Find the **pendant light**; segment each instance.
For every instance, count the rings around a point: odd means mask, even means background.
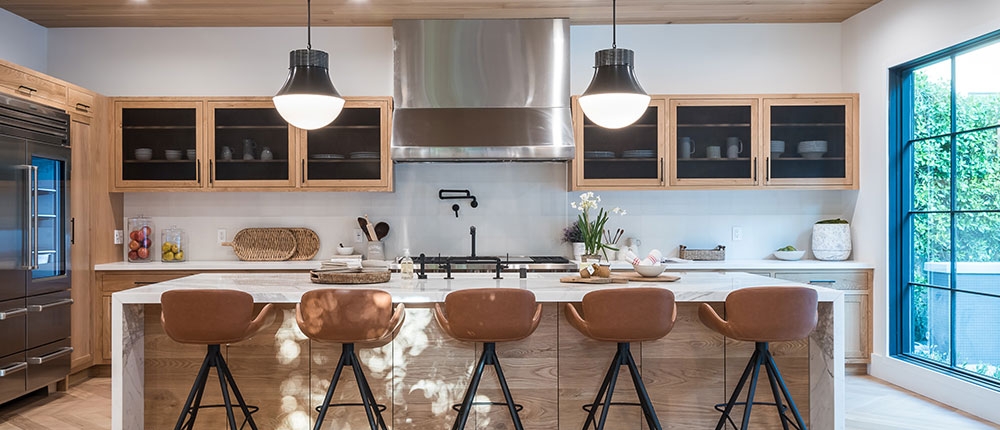
[[[330,124],[342,111],[345,101],[332,84],[329,74],[329,56],[325,51],[311,50],[311,0],[307,0],[307,48],[291,51],[288,77],[283,86],[273,98],[274,105],[283,119],[293,126],[307,130],[314,130]]]
[[[579,99],[580,106],[586,116],[599,126],[611,129],[618,129],[632,124],[644,114],[649,104],[650,98],[638,83],[634,73],[634,52],[629,49],[621,49],[616,47],[616,0],[613,0],[613,43],[611,49],[598,50],[595,54],[595,73],[589,86]]]

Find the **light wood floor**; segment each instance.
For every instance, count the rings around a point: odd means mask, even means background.
[[[847,376],[847,407],[846,430],[939,430],[944,429],[963,430],[1000,429],[998,425],[991,424],[869,376]],[[93,378],[64,392],[54,394],[50,396],[34,395],[13,402],[0,408],[0,430],[97,430],[110,429],[110,378]]]

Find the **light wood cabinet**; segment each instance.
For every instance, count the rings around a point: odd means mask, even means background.
[[[844,189],[858,189],[858,95],[831,95],[827,96],[768,97],[762,98],[763,114],[762,163],[764,170],[764,186],[777,186]]]
[[[73,87],[69,87],[68,92],[67,111],[77,117],[83,117],[90,118],[94,117],[97,106],[96,101],[97,96],[91,92]]]
[[[724,188],[757,186],[758,182],[759,100],[755,98],[670,98],[669,103],[668,151],[669,157],[670,187]]]
[[[662,98],[652,98],[645,114],[633,124],[619,129],[607,129],[592,122],[585,116],[579,106],[578,97],[572,99],[576,152],[572,168],[572,189],[661,189],[665,184],[665,124],[666,100]]]
[[[71,145],[70,198],[71,234],[70,247],[71,288],[72,307],[71,312],[71,345],[74,349],[71,358],[71,371],[75,372],[90,367],[93,361],[92,332],[93,328],[91,283],[92,269],[89,248],[91,243],[90,230],[91,216],[88,184],[89,180],[90,151],[94,142],[90,118],[72,113],[71,118],[70,139]]]
[[[391,119],[392,101],[391,97],[355,97],[347,99],[343,111],[331,124],[316,130],[298,130],[299,151],[298,170],[299,186],[306,190],[351,191],[392,191],[392,165],[390,155]]]
[[[217,188],[294,188],[294,169],[296,158],[296,131],[278,113],[271,100],[263,98],[257,101],[207,102],[207,150],[205,155],[209,164],[208,187]]]
[[[63,108],[67,100],[67,85],[60,81],[37,72],[8,63],[0,63],[0,91],[21,98],[31,100],[52,106]]]
[[[201,188],[204,183],[205,156],[203,122],[203,102],[182,100],[130,100],[115,102],[115,115],[114,164],[116,171],[114,178],[114,188],[118,191],[143,190],[188,190]]]

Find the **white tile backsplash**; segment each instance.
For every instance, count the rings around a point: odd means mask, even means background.
[[[216,229],[225,228],[230,239],[243,227],[307,227],[316,231],[322,241],[318,257],[331,256],[339,242],[361,248],[353,239],[358,217],[366,213],[373,222],[385,221],[392,227],[385,241],[386,254],[395,257],[406,247],[415,253],[466,255],[470,250],[469,226],[477,226],[477,252],[481,255],[499,254],[570,255],[570,246],[560,242],[562,229],[578,215],[568,204],[578,199],[579,192],[566,192],[569,163],[405,163],[395,165],[395,193],[245,192],[129,193],[125,196],[125,215],[144,214],[153,217],[157,229],[175,225],[186,230],[189,238],[188,258],[192,260],[236,260],[231,249],[216,244]],[[729,259],[757,259],[767,257],[772,250],[789,244],[808,250],[812,222],[822,219],[845,216],[856,193],[848,191],[742,190],[734,191],[598,191],[606,208],[620,206],[629,212],[623,217],[612,215],[606,227],[626,229],[623,238],[640,238],[642,253],[657,247],[666,255],[676,255],[678,244],[701,248],[726,245]],[[468,200],[438,200],[438,189],[469,189],[479,202],[478,208],[470,208]],[[731,227],[740,225],[745,239],[731,242]],[[450,209],[454,202],[461,206],[458,219]]]

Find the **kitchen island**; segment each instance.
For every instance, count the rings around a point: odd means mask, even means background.
[[[521,414],[526,429],[581,428],[585,414],[580,407],[592,400],[616,346],[586,339],[565,322],[560,303],[578,303],[589,290],[627,286],[562,284],[558,274],[531,274],[525,280],[509,274],[499,281],[486,274],[457,274],[455,279],[402,280],[394,273],[392,282],[369,286],[389,291],[396,302],[407,304],[406,322],[396,339],[383,347],[359,350],[377,399],[388,406],[385,415],[395,429],[447,428],[456,416],[450,405],[460,401],[480,346],[447,338],[432,319],[432,304],[441,301],[448,292],[460,289],[498,287],[530,289],[544,306],[542,321],[534,335],[522,341],[498,344],[498,351],[516,401],[525,405]],[[162,428],[175,421],[205,348],[171,342],[159,326],[159,298],[163,291],[180,288],[230,288],[249,292],[258,303],[282,303],[279,319],[268,330],[250,341],[226,346],[227,359],[248,402],[262,407],[255,417],[261,428],[308,429],[339,353],[339,345],[310,342],[295,327],[294,306],[306,290],[327,287],[353,287],[312,284],[306,274],[202,274],[120,292],[112,295],[113,429]],[[697,318],[697,305],[708,301],[721,312],[726,295],[735,289],[766,285],[803,285],[744,273],[680,273],[681,280],[673,283],[632,283],[628,285],[662,286],[674,291],[678,304],[678,322],[666,338],[633,346],[650,395],[664,425],[686,428],[712,428],[718,416],[711,405],[724,402],[754,345],[729,340],[702,326]],[[776,343],[771,348],[811,429],[840,429],[844,428],[844,354],[843,293],[812,285],[820,294],[820,324],[807,341]],[[509,428],[505,407],[480,407],[470,420],[470,428]],[[608,416],[617,428],[643,428],[638,408],[617,405]],[[360,408],[341,408],[327,418],[327,423],[365,422]],[[773,408],[759,406],[753,420],[765,428],[777,422]],[[616,390],[616,402],[635,398],[627,375]],[[494,398],[498,391],[489,374],[480,389],[480,398]],[[349,379],[345,379],[341,402],[357,395]],[[219,414],[199,413],[199,423],[209,425]],[[758,390],[757,401],[770,401],[768,390]]]

